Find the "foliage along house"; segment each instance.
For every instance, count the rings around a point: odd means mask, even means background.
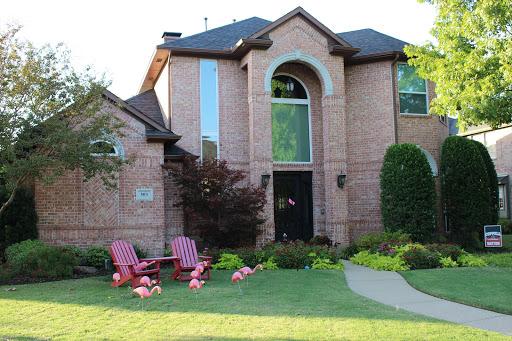
[[[126,121],[125,134],[114,143],[112,153],[135,160],[120,173],[118,191],[107,191],[98,180],[83,183],[79,171],[72,172],[51,186],[35,184],[40,237],[47,242],[78,245],[107,244],[118,238],[135,241],[153,253],[160,253],[173,236],[187,233],[182,212],[174,206],[177,193],[165,170],[167,163],[178,162],[187,152],[203,159],[211,157],[227,160],[230,166],[247,171],[249,183],[265,186],[268,202],[264,213],[266,221],[259,243],[281,239],[285,232],[289,239],[308,239],[314,235],[325,235],[335,242],[345,244],[363,233],[382,229],[379,202],[379,175],[385,150],[390,144],[408,142],[417,144],[424,150],[435,173],[441,143],[449,133],[444,119],[428,114],[428,104],[434,93],[433,84],[416,77],[413,68],[405,63],[404,42],[370,29],[335,34],[300,7],[273,22],[254,17],[184,38],[178,33],[163,33],[164,42],[157,46],[138,95],[124,101],[106,92],[105,109]]]

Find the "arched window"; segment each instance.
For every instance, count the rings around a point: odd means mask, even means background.
[[[437,177],[438,175],[438,169],[436,161],[430,153],[419,146],[418,146],[427,159],[428,162],[430,166],[432,172],[432,176]]]
[[[310,102],[307,90],[302,82],[290,75],[284,74],[277,74],[272,79],[272,145],[273,161],[277,162],[296,163],[311,162],[311,142],[310,119]]]
[[[124,157],[124,151],[121,143],[116,139],[108,139],[110,140],[104,139],[106,140],[98,140],[91,142],[93,151],[92,154],[94,156],[99,156]]]

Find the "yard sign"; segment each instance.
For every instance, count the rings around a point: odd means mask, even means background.
[[[501,225],[485,225],[484,228],[484,237],[485,247],[502,247],[502,234]]]

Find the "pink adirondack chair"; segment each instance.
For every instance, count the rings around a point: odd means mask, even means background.
[[[173,261],[175,257],[166,257],[152,258],[138,259],[132,244],[128,242],[119,240],[113,242],[109,249],[110,254],[117,272],[119,273],[121,278],[120,281],[111,282],[113,287],[121,286],[130,279],[132,288],[136,288],[139,284],[140,279],[143,275],[148,277],[155,276],[157,281],[160,282],[160,263]],[[152,266],[144,267],[140,265],[141,262],[152,263]]]
[[[205,266],[206,278],[208,281],[210,278],[211,261],[212,257],[206,256],[198,256],[195,241],[187,237],[181,236],[174,239],[171,244],[172,253],[175,258],[173,261],[175,270],[171,277],[173,279],[178,279],[181,281],[186,281],[191,279],[191,276],[183,273],[189,273],[195,270],[197,264],[202,261],[206,261],[208,266]]]

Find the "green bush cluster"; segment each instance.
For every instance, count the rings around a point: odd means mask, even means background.
[[[498,224],[501,225],[503,234],[512,234],[512,222],[508,219],[501,218],[503,219],[499,219]]]
[[[488,253],[486,254],[480,255],[480,258],[485,261],[488,265],[502,267],[511,267],[512,269],[512,253],[500,253],[496,254],[492,253]]]
[[[349,259],[355,264],[367,266],[371,268],[376,270],[395,271],[403,271],[409,269],[408,265],[399,257],[394,257],[381,255],[376,253],[372,253],[368,251],[361,251]]]
[[[312,268],[316,259],[318,266],[327,267],[329,263],[337,269],[341,268],[338,264],[339,257],[336,252],[336,249],[328,246],[323,243],[315,244],[305,243],[301,241],[294,241],[287,243],[270,243],[260,249],[249,247],[234,249],[211,250],[210,254],[213,258],[213,262],[218,264],[222,263],[224,254],[235,255],[241,260],[243,264],[252,267],[258,264],[262,264],[267,269],[279,268],[288,269],[302,269],[307,267]]]
[[[26,240],[8,247],[5,252],[7,264],[11,270],[13,274],[17,275],[28,276],[35,278],[58,279],[71,277],[73,273],[73,267],[77,265],[79,261],[76,255],[68,249],[60,247],[47,245],[37,240]]]
[[[336,264],[331,260],[327,258],[321,258],[317,257],[313,259],[313,260],[311,268],[317,270],[344,270],[344,266],[342,262],[340,261],[339,260]]]
[[[243,261],[237,254],[222,253],[217,263],[213,264],[212,268],[216,270],[236,270],[241,268],[245,265]]]
[[[434,251],[432,251],[422,246],[415,246],[410,248],[406,251],[401,254],[401,258],[408,264],[409,268],[413,270],[418,269],[425,269],[436,268],[440,266],[440,254]]]
[[[436,227],[436,211],[435,207],[436,199],[435,183],[431,168],[426,156],[419,147],[413,144],[404,143],[389,146],[385,154],[380,175],[381,201],[382,222],[386,231],[401,231],[409,234],[414,241],[427,241],[431,239]]]
[[[465,267],[482,267],[487,266],[487,263],[481,258],[477,256],[467,253],[463,253],[457,260],[457,262],[460,266]]]
[[[87,248],[83,254],[84,265],[92,266],[100,269],[105,267],[105,259],[111,259],[110,255],[107,248],[102,246],[92,246]]]

